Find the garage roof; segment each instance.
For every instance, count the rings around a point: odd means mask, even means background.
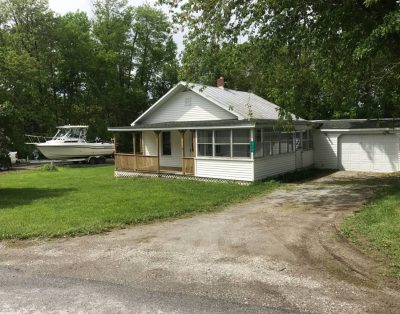
[[[400,119],[386,118],[384,119],[353,119],[331,120],[317,120],[311,121],[320,124],[318,128],[321,129],[333,129],[331,130],[340,129],[381,129],[396,128],[400,128]]]

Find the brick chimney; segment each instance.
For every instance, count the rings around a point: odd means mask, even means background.
[[[222,75],[217,81],[217,87],[223,89],[224,89],[225,81],[224,83],[224,78]]]

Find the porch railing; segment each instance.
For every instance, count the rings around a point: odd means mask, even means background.
[[[157,172],[160,170],[158,169],[159,165],[158,156],[147,156],[130,154],[122,153],[114,153],[115,163],[115,168],[118,170],[128,170],[150,172]],[[182,173],[189,175],[194,175],[195,171],[194,166],[195,161],[193,157],[186,157],[182,159]]]
[[[159,170],[158,167],[158,157],[156,156],[148,156],[136,155],[136,169],[133,170],[156,172]]]
[[[115,165],[116,169],[121,170],[147,171],[152,172],[158,172],[158,156],[148,156],[129,154],[115,153]]]
[[[114,155],[115,163],[115,167],[116,169],[127,170],[135,170],[136,168],[136,156],[131,154],[115,153]]]

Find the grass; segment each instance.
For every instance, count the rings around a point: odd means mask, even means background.
[[[190,181],[140,178],[120,179],[113,178],[113,167],[61,167],[54,171],[33,170],[5,174],[0,176],[0,239],[23,239],[39,237],[56,237],[97,233],[132,224],[142,223],[214,210],[229,204],[247,199],[262,192],[269,191],[279,186],[279,182],[271,181],[245,186],[230,184]]]
[[[400,179],[397,178],[389,187],[385,187],[379,192],[371,203],[367,205],[359,211],[347,217],[343,222],[341,227],[344,234],[354,242],[366,249],[378,251],[389,257],[390,261],[391,271],[395,276],[400,278],[400,186]]]

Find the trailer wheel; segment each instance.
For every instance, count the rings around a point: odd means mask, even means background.
[[[94,165],[98,163],[96,162],[98,162],[96,157],[90,157],[90,158],[88,162],[90,165]]]
[[[100,164],[104,164],[106,162],[106,158],[104,156],[100,156],[99,158],[98,156],[98,163]]]

